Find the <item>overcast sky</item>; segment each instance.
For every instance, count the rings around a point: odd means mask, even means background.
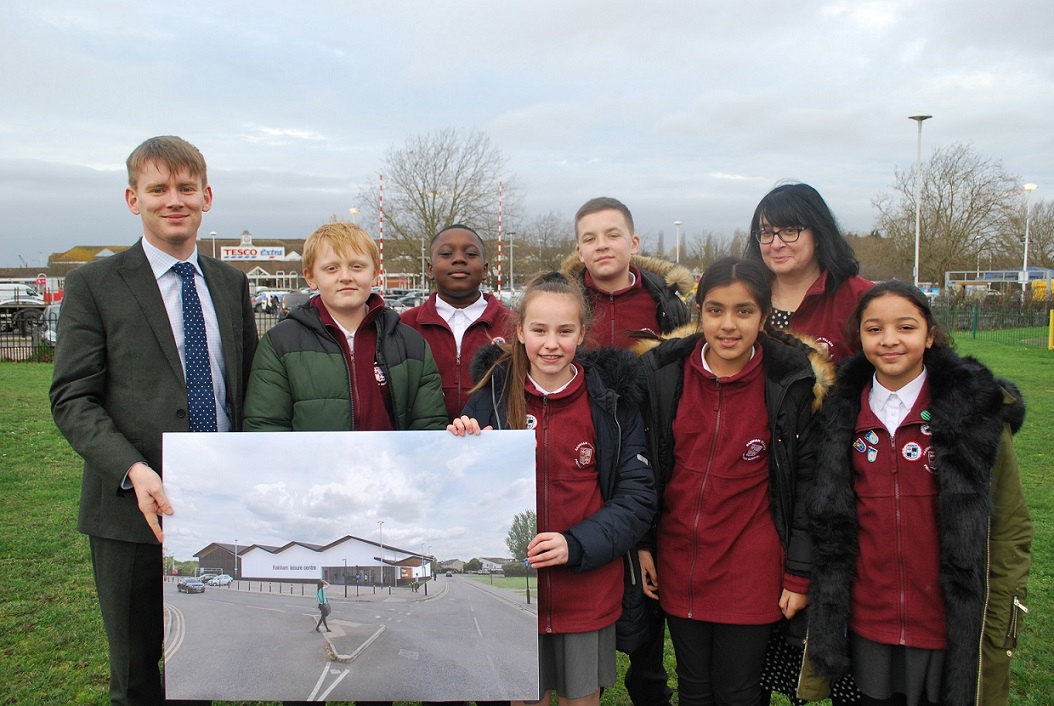
[[[165,549],[179,560],[188,560],[211,542],[281,546],[293,541],[324,545],[348,535],[379,542],[378,521],[383,521],[383,543],[411,552],[431,552],[441,560],[510,555],[504,541],[516,513],[535,509],[534,434],[529,431],[486,432],[477,437],[459,438],[445,431],[393,432],[315,432],[252,434],[165,434],[165,490],[176,512],[165,520]]]
[[[584,200],[600,194],[621,198],[633,210],[640,234],[653,243],[660,229],[670,238],[679,219],[688,235],[746,228],[757,201],[781,179],[805,180],[820,189],[847,230],[868,231],[875,221],[872,198],[891,189],[894,169],[915,167],[917,112],[934,115],[923,127],[923,158],[936,147],[965,142],[1039,188],[1034,201],[1054,193],[1054,4],[1046,2],[960,0],[787,2],[622,1],[442,2],[252,2],[166,4],[59,0],[39,3],[4,3],[0,13],[0,266],[39,265],[50,253],[81,244],[131,244],[142,232],[123,202],[125,157],[141,140],[157,134],[179,134],[199,147],[207,159],[216,201],[201,230],[233,238],[246,229],[261,238],[303,238],[319,224],[355,205],[362,183],[374,181],[388,147],[446,127],[485,131],[508,158],[508,180],[520,186],[527,217],[555,211],[570,217]]]

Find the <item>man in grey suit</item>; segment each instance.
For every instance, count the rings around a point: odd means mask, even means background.
[[[50,396],[55,423],[84,461],[78,529],[89,536],[96,586],[110,650],[110,695],[112,704],[147,705],[166,703],[159,667],[163,642],[163,579],[161,516],[174,512],[162,485],[162,432],[240,430],[245,387],[258,339],[245,274],[197,251],[196,242],[202,215],[213,203],[201,152],[178,137],[154,137],[141,144],[128,158],[127,207],[142,219],[143,238],[126,251],[71,271],[66,280]],[[207,409],[207,424],[201,424],[203,404]],[[198,394],[188,395],[188,383]]]

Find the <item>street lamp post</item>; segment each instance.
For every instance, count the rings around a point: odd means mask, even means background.
[[[347,558],[342,559],[344,565],[344,569],[342,578],[342,582],[344,585],[344,597],[347,598],[347,580],[346,582],[347,574]]]
[[[515,292],[514,273],[514,241],[513,237],[517,233],[514,231],[509,231],[506,233],[509,243],[509,280],[510,292]]]
[[[1032,192],[1038,188],[1038,185],[1034,183],[1026,183],[1023,188],[1026,192],[1026,226],[1024,242],[1023,268],[1022,275],[1022,300],[1027,302],[1027,289],[1029,284],[1028,263],[1030,235],[1030,200]]]
[[[384,561],[383,528],[384,520],[378,520],[379,530],[380,558],[380,567],[382,583],[382,588],[384,584]]]
[[[213,231],[209,233],[212,241],[212,255],[214,259],[216,256],[216,242],[217,232]]]
[[[239,578],[238,565],[238,541],[235,537],[234,544],[234,578]]]
[[[423,236],[421,239],[421,289],[427,290],[429,288],[427,284],[426,256],[425,239]]]
[[[932,115],[918,114],[909,117],[909,119],[915,120],[918,126],[916,175],[915,182],[915,205],[916,209],[915,228],[914,271],[913,277],[915,286],[919,287],[920,277],[920,236],[921,230],[920,226],[921,220],[921,144],[922,124],[926,119],[930,119]]]
[[[674,222],[676,230],[675,257],[675,262],[679,264],[680,248],[680,243],[681,239],[680,232],[680,226],[682,225],[682,221],[678,220]]]

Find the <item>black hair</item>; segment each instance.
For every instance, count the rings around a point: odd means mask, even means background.
[[[771,306],[771,274],[760,261],[730,256],[716,261],[705,270],[697,286],[696,305],[701,308],[707,294],[710,290],[737,282],[744,284],[761,309],[762,321],[767,320]]]
[[[464,230],[470,232],[479,242],[481,249],[481,253],[485,258],[486,254],[486,246],[484,241],[477,231],[467,225],[460,223],[455,223],[445,227],[433,236],[429,242],[429,252],[430,258],[436,241],[445,233],[452,230]]]
[[[816,189],[805,183],[786,183],[773,188],[758,204],[750,224],[750,234],[745,254],[747,258],[762,261],[760,244],[754,235],[759,229],[762,215],[772,227],[801,226],[809,228],[812,232],[815,245],[815,255],[822,269],[826,270],[832,278],[834,286],[859,273],[859,264],[850,245],[841,232],[831,210]]]
[[[915,306],[926,322],[928,333],[934,334],[931,350],[953,347],[952,337],[939,323],[933,313],[929,301],[919,288],[908,282],[897,280],[888,280],[877,284],[862,295],[855,309],[847,321],[847,332],[858,349],[860,345],[860,328],[863,314],[869,304],[880,297],[888,295],[901,297]]]

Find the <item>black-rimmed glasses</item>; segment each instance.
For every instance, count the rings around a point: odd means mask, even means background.
[[[798,240],[803,230],[808,228],[805,226],[783,226],[785,227],[775,229],[769,228],[764,228],[760,231],[756,230],[752,234],[757,241],[762,244],[771,244],[777,235],[784,243],[793,243]]]

